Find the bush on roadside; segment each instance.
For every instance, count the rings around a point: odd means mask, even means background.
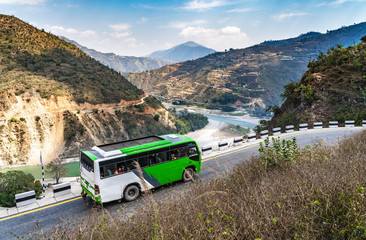
[[[5,173],[0,172],[0,205],[4,207],[12,207],[16,205],[15,196],[16,194],[25,192],[35,190],[36,194],[38,198],[42,191],[39,191],[39,185],[34,182],[34,178],[31,174],[27,174],[22,171],[13,170]]]

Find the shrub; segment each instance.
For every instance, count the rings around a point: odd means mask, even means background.
[[[268,136],[264,141],[264,146],[261,141],[259,150],[260,154],[260,158],[265,168],[272,167],[279,165],[283,165],[284,163],[291,162],[295,161],[295,159],[299,154],[299,148],[296,142],[296,138],[293,138],[293,140],[287,140],[283,139],[282,142],[279,137],[277,139],[272,136],[272,146],[270,146],[270,141]]]

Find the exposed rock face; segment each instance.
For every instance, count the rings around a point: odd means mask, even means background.
[[[141,134],[138,130],[144,128],[143,123],[151,119],[156,115],[159,115],[159,124],[165,125],[173,127],[174,125],[169,118],[168,112],[163,108],[153,109],[141,100],[128,102],[122,101],[118,104],[100,104],[96,105],[88,104],[78,104],[64,96],[52,97],[48,99],[44,99],[36,94],[25,94],[21,96],[16,96],[12,91],[0,95],[0,166],[11,164],[39,164],[40,151],[42,151],[43,158],[46,163],[61,154],[69,155],[78,153],[80,149],[93,146],[99,144],[127,139],[133,134],[137,136]],[[131,132],[131,129],[126,129],[132,114],[137,117],[138,121],[130,120],[135,122],[134,127],[137,131],[136,133]],[[135,113],[128,111],[139,105],[145,106],[142,112]]]

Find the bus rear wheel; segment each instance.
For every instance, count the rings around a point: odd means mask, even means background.
[[[127,187],[124,192],[124,197],[125,201],[134,201],[140,194],[140,188],[139,190],[138,186],[134,185],[131,185]]]
[[[185,183],[186,182],[194,180],[194,178],[195,170],[193,168],[189,167],[190,168],[187,168],[184,170],[182,179]]]

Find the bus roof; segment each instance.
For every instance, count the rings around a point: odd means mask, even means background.
[[[85,153],[93,160],[95,160],[107,157],[116,156],[125,156],[130,155],[135,153],[133,152],[141,151],[153,148],[164,147],[194,140],[186,136],[175,134],[168,134],[170,135],[154,136],[150,136],[113,143],[95,146],[90,150],[81,151]],[[94,155],[94,157],[91,157],[90,154]]]

